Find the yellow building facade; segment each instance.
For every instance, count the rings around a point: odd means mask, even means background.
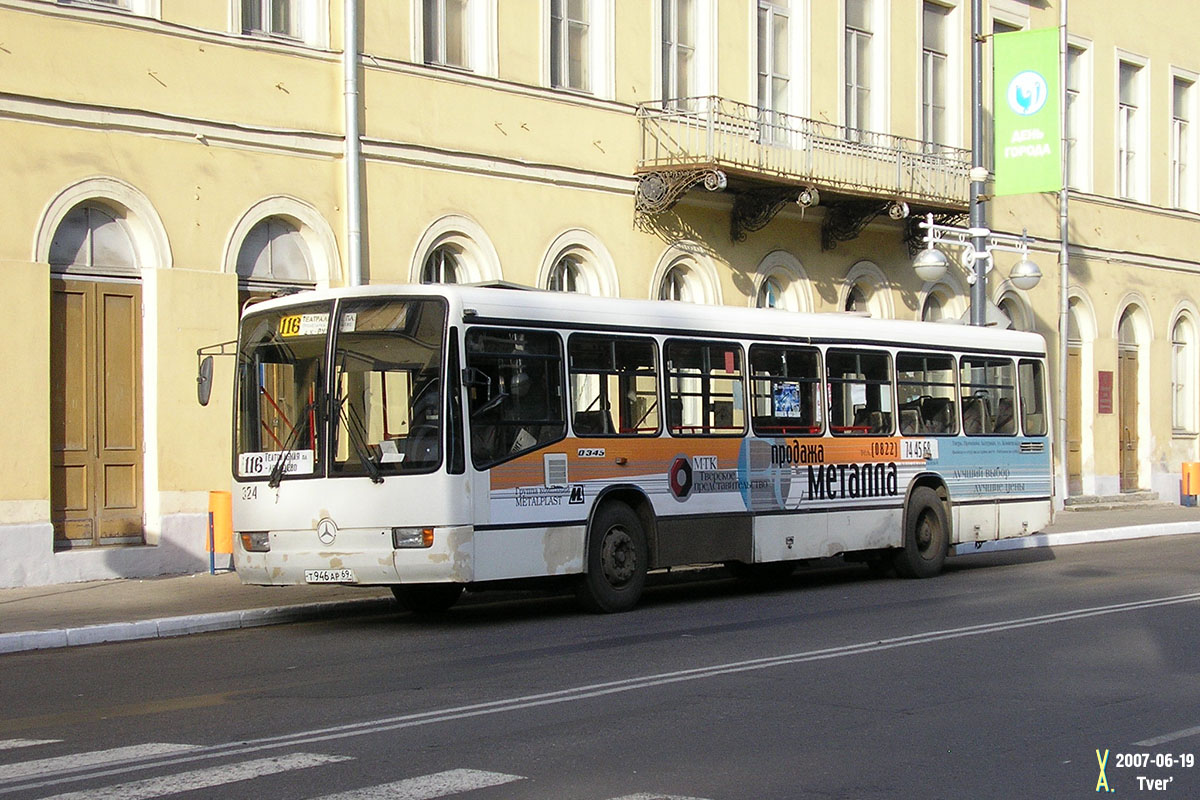
[[[970,2],[917,0],[220,0],[0,0],[0,215],[0,261],[15,321],[0,346],[9,381],[0,440],[0,587],[206,569],[207,493],[230,486],[231,364],[218,357],[213,403],[196,403],[197,350],[234,338],[240,304],[273,291],[347,284],[500,280],[555,290],[816,311],[849,310],[896,318],[959,319],[969,311],[967,271],[956,265],[938,283],[924,284],[911,269],[923,214],[962,224],[966,213],[970,138]],[[1070,162],[1066,451],[1059,499],[1144,489],[1174,501],[1182,462],[1200,458],[1200,311],[1194,238],[1200,211],[1200,61],[1182,23],[1165,28],[1115,0],[1095,0],[1067,9]],[[1059,195],[1045,194],[987,200],[987,223],[996,231],[1027,233],[1044,279],[1023,291],[1005,277],[1015,257],[1001,256],[986,289],[997,321],[1042,333],[1058,363],[1061,288]],[[1060,3],[991,0],[980,23],[987,33],[1058,26]],[[1169,0],[1156,18],[1187,20],[1200,16],[1187,2]],[[347,158],[351,122],[358,124],[358,169]]]

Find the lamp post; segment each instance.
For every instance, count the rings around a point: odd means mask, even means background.
[[[918,225],[925,230],[925,247],[913,260],[914,270],[923,281],[935,282],[943,277],[950,262],[938,246],[963,249],[963,265],[968,271],[967,281],[971,288],[971,325],[982,325],[986,323],[986,293],[985,288],[986,276],[993,266],[992,252],[999,251],[1020,253],[1021,258],[1010,271],[1009,278],[1018,289],[1027,290],[1034,288],[1042,277],[1041,269],[1028,257],[1029,238],[1025,230],[1020,236],[993,232],[982,226],[961,227],[935,223],[931,212]]]

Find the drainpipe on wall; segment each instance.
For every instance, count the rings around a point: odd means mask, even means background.
[[[1057,455],[1060,467],[1057,483],[1057,496],[1056,509],[1063,507],[1069,491],[1067,434],[1068,430],[1067,405],[1068,392],[1069,272],[1069,229],[1068,206],[1069,156],[1067,142],[1067,54],[1068,50],[1067,19],[1068,0],[1061,0],[1060,15],[1060,125],[1062,168],[1062,184],[1059,197],[1059,225],[1060,241],[1059,258],[1060,280],[1059,294],[1058,355],[1057,430]]]
[[[363,284],[361,233],[362,229],[361,208],[361,147],[359,121],[358,44],[358,19],[357,0],[344,0],[343,24],[344,30],[343,64],[344,84],[345,148],[344,152],[345,170],[347,257],[347,284],[351,287]]]

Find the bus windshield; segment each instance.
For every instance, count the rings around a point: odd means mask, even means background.
[[[441,299],[370,298],[343,301],[335,311],[329,302],[246,316],[239,345],[236,436],[238,477],[279,479],[317,475],[366,476],[377,482],[390,473],[435,471],[442,463],[442,371],[446,309]],[[333,335],[332,370],[325,365],[329,336]]]
[[[384,474],[400,472],[428,472],[440,467],[442,456],[443,405],[442,372],[446,308],[439,299],[367,299],[341,303],[335,332],[330,475],[368,475],[377,482]]]

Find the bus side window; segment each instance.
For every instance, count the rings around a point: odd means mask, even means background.
[[[750,347],[750,359],[752,424],[755,435],[768,437],[781,436],[813,435],[820,433],[823,428],[819,352],[814,348],[806,348],[756,344]]]
[[[572,413],[572,427],[576,436],[656,436],[660,431],[657,391],[658,377],[655,342],[651,339],[574,334],[569,338],[570,394]]]
[[[474,328],[467,331],[464,382],[467,388],[472,462],[481,469],[560,440],[566,436],[565,399],[563,389],[563,359],[561,341],[557,333],[508,329]]]
[[[903,351],[897,355],[897,385],[900,415],[901,435],[925,435],[956,434],[958,429],[955,399],[957,392],[954,357],[949,355],[908,353]]]
[[[960,384],[962,388],[963,430],[969,435],[1014,435],[1016,431],[1015,409],[1016,389],[1013,362],[1009,360],[976,356],[963,356],[960,362]]]
[[[829,422],[831,432],[840,435],[881,435],[893,433],[892,391],[890,358],[888,353],[879,351],[830,349],[826,354],[826,370],[829,399]]]
[[[1048,430],[1047,417],[1045,405],[1045,390],[1044,367],[1041,362],[1026,360],[1019,361],[1018,375],[1022,429],[1026,436],[1045,436]]]
[[[667,369],[668,427],[671,434],[677,436],[704,435],[743,435],[745,431],[745,403],[742,379],[742,350],[737,344],[725,342],[708,342],[684,340],[668,340],[665,348]]]

